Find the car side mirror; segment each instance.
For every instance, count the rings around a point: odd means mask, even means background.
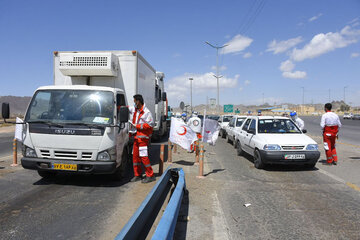
[[[124,106],[121,106],[118,114],[118,119],[120,123],[124,123],[128,122],[129,118],[129,111],[128,107]]]
[[[167,100],[167,96],[166,92],[163,92],[162,95],[162,101],[166,101]]]
[[[2,103],[2,117],[5,121],[5,119],[9,119],[10,115],[10,108],[9,103]]]
[[[307,130],[305,129],[302,130],[303,133],[307,133]]]

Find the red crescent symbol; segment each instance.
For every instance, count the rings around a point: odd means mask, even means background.
[[[177,134],[181,136],[185,135],[187,132],[186,128],[183,126],[182,129],[183,127],[184,131],[183,133],[179,133],[177,130]]]

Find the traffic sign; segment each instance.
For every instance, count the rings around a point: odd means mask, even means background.
[[[224,105],[224,113],[232,113],[233,111],[233,105]]]

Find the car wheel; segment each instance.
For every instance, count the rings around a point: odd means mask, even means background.
[[[222,138],[226,138],[226,133],[223,129],[222,132],[222,136],[221,134]]]
[[[43,178],[48,179],[54,178],[57,174],[57,172],[49,171],[38,170],[38,174]]]
[[[262,161],[260,153],[258,149],[256,149],[254,153],[254,164],[255,168],[259,169],[263,169],[265,166],[265,165]]]
[[[231,141],[229,137],[229,135],[226,136],[227,140],[227,143],[231,143]]]
[[[237,144],[237,154],[238,156],[242,156],[243,155],[243,151],[241,145],[239,141],[238,140],[236,146]]]

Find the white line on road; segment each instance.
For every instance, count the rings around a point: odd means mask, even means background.
[[[319,169],[319,172],[339,182],[346,184],[346,181],[326,171],[321,169]]]
[[[222,209],[220,205],[218,197],[216,192],[215,191],[212,195],[213,201],[213,210],[217,213],[215,214],[217,215],[212,217],[213,231],[214,240],[218,240],[229,239],[229,235],[228,234],[226,221],[223,210]]]

